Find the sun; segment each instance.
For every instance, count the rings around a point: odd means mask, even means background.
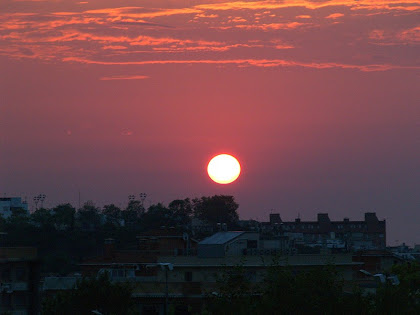
[[[240,164],[236,158],[228,154],[221,154],[212,158],[208,164],[207,171],[210,178],[215,182],[221,184],[227,184],[231,183],[236,180],[240,176],[241,168]]]

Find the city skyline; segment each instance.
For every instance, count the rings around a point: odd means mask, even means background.
[[[171,200],[216,195],[232,195],[238,200],[240,218],[267,218],[272,209],[288,221],[300,216],[306,220],[315,219],[317,212],[326,212],[335,220],[363,218],[363,212],[376,212],[380,219],[386,219],[388,243],[420,243],[419,116],[419,1],[402,0],[320,1],[236,1],[211,0],[102,1],[25,1],[3,0],[0,8],[0,195],[31,197],[46,193],[45,206],[69,202],[77,207],[79,191],[83,201],[92,200],[100,205],[127,201],[128,194],[148,193],[147,202],[168,204]],[[206,168],[211,158],[220,153],[233,154],[241,164],[241,175],[235,183],[221,186],[208,179]]]

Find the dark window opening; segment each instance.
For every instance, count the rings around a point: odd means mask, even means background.
[[[257,248],[258,243],[257,240],[247,240],[247,247],[248,249],[252,249]]]
[[[185,281],[190,282],[192,281],[192,272],[185,272]]]

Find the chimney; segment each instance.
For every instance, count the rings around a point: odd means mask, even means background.
[[[317,216],[318,222],[330,222],[330,220],[328,214],[329,213],[318,213]]]
[[[115,247],[115,240],[112,238],[106,238],[104,242],[104,258],[107,259],[111,259],[114,257]]]
[[[329,218],[328,213],[318,213],[317,218],[319,226],[319,231],[322,233],[327,233],[331,232],[331,222]]]
[[[368,222],[377,222],[378,220],[378,219],[375,212],[369,212],[365,213],[365,221]]]

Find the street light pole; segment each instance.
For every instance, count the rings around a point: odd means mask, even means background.
[[[165,305],[164,314],[167,315],[168,313],[169,296],[168,283],[168,271],[172,271],[174,269],[174,265],[171,263],[158,263],[154,264],[149,264],[145,266],[147,267],[151,267],[160,266],[162,271],[163,269],[165,272]]]
[[[140,200],[141,201],[143,208],[144,206],[144,202],[147,196],[147,194],[145,193],[141,193],[139,194]]]
[[[38,210],[38,203],[40,199],[39,196],[40,195],[36,196],[33,198],[35,205],[35,210]]]
[[[41,203],[41,208],[43,208],[43,203],[46,197],[46,195],[45,194],[41,194],[38,196]]]
[[[168,268],[165,268],[165,280],[166,284],[165,293],[165,315],[168,315],[168,301],[169,297],[168,294],[169,296],[168,289]]]

